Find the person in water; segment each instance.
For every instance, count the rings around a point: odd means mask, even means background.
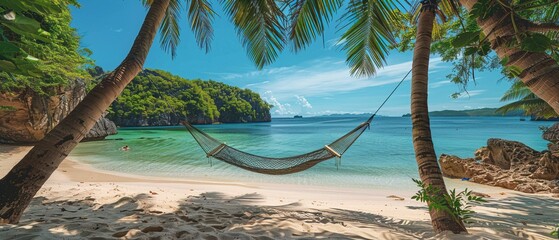
[[[121,150],[126,151],[128,151],[130,149],[127,144],[126,146],[125,144],[125,146],[121,148]]]

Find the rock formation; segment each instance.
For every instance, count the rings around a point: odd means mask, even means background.
[[[467,178],[471,181],[477,183],[501,187],[528,193],[559,193],[559,157],[550,150],[541,152],[535,150],[519,142],[500,139],[488,139],[487,146],[476,150],[474,158],[463,159],[453,156],[443,154],[439,159],[442,171],[444,176],[454,178]],[[546,136],[552,136],[559,137],[559,125],[555,124],[555,133],[547,132],[544,134],[544,138],[550,140]],[[557,141],[549,145],[557,146]]]
[[[85,96],[85,82],[78,80],[70,86],[52,89],[54,93],[49,96],[41,95],[29,89],[13,93],[0,93],[0,143],[21,144],[32,144],[38,141],[44,137],[46,133],[59,123]],[[103,118],[97,122],[93,129],[86,136],[83,141],[104,139],[107,135],[116,134],[116,126],[111,121]]]
[[[97,121],[96,123],[92,129],[90,130],[82,141],[83,142],[87,141],[91,141],[102,140],[109,135],[113,135],[117,133],[117,128],[114,122],[104,117]]]

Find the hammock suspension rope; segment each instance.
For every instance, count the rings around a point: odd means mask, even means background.
[[[249,171],[265,174],[276,175],[290,174],[306,170],[321,162],[332,158],[336,158],[336,166],[339,167],[341,163],[341,157],[366,129],[370,129],[370,124],[376,115],[387,102],[411,72],[411,69],[400,81],[372,115],[365,121],[346,134],[329,144],[320,149],[315,150],[311,152],[295,156],[279,158],[260,156],[239,150],[228,145],[214,138],[197,128],[186,121],[181,122],[187,129],[205,153],[211,165],[211,158],[214,158]]]

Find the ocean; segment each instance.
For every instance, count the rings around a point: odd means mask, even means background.
[[[406,188],[415,188],[411,178],[417,178],[417,169],[413,151],[411,133],[411,119],[403,117],[377,117],[363,134],[343,156],[339,168],[335,163],[335,159],[325,161],[306,171],[289,175],[273,176],[254,173],[232,166],[215,159],[207,159],[204,153],[184,127],[166,127],[120,128],[118,134],[109,137],[104,141],[82,143],[70,154],[70,158],[90,165],[101,170],[122,172],[136,175],[215,181],[234,181],[244,183],[278,183],[375,189]],[[301,154],[320,148],[348,132],[366,119],[357,117],[307,117],[298,119],[290,118],[274,118],[272,122],[264,123],[229,124],[203,125],[198,127],[215,138],[243,151],[266,156],[281,157]],[[474,150],[486,145],[487,138],[500,138],[522,142],[539,151],[546,149],[547,142],[541,138],[540,126],[551,126],[554,122],[519,121],[519,117],[431,117],[431,126],[435,148],[438,155],[443,153],[464,157],[473,157]],[[121,151],[120,148],[126,145],[130,146],[130,151]]]

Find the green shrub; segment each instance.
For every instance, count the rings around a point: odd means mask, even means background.
[[[475,212],[470,208],[475,204],[480,204],[487,201],[482,197],[473,195],[471,190],[466,189],[458,193],[455,189],[450,190],[449,193],[440,194],[440,189],[429,184],[429,185],[424,184],[421,180],[412,179],[420,189],[415,195],[410,198],[422,202],[429,202],[429,210],[436,210],[448,212],[456,221],[460,220],[470,224],[469,220]]]

